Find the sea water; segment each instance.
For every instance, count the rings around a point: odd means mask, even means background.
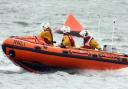
[[[54,30],[57,26],[62,26],[69,14],[73,14],[85,28],[89,30],[93,36],[98,40],[102,47],[107,44],[108,45],[114,45],[114,47],[118,48],[121,53],[128,53],[128,16],[128,1],[126,0],[71,0],[0,0],[0,44],[7,38],[10,36],[31,35],[37,35],[40,31],[40,24],[43,22],[49,22]],[[128,68],[117,70],[107,70],[103,71],[93,70],[68,70],[63,71],[59,70],[55,71],[47,71],[40,74],[30,73],[15,65],[10,61],[8,59],[4,54],[0,47],[0,89],[128,89],[127,81],[128,83]],[[58,43],[61,41],[62,35],[58,34],[53,31],[54,39]],[[78,46],[82,45],[82,38],[74,37],[75,41]],[[113,32],[113,26],[115,26],[114,31],[114,35]],[[111,41],[113,36],[113,42]],[[100,19],[100,24],[98,23]],[[112,22],[115,21],[115,24]]]

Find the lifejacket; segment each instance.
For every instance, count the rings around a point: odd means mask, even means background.
[[[90,41],[94,38],[90,36],[88,36],[84,38],[84,48],[86,48],[91,49],[90,45]]]
[[[68,37],[69,37],[71,44],[71,46],[75,46],[75,43],[73,38],[70,34]]]
[[[71,46],[75,46],[75,43],[73,38],[70,34],[69,36],[69,33],[65,33],[67,34],[64,34],[62,41],[63,43],[64,39],[64,36],[67,35],[70,41],[71,45]]]
[[[51,30],[46,30],[50,32],[51,38],[52,40],[50,42],[47,38],[43,38],[46,43],[49,44],[53,44],[53,36]],[[40,33],[43,34],[43,32]]]

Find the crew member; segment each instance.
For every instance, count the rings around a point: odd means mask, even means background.
[[[73,38],[70,34],[70,27],[66,26],[63,26],[61,29],[61,30],[63,33],[64,34],[62,39],[61,46],[62,47],[75,47],[75,43]]]
[[[95,49],[101,50],[99,43],[91,36],[89,36],[89,34],[87,30],[83,30],[78,34],[80,34],[83,39],[84,39],[83,46],[81,46],[82,48]]]
[[[41,27],[42,33],[41,31],[39,35],[43,40],[44,38],[44,40],[46,44],[50,44],[53,45],[53,37],[51,27],[49,23],[43,23],[42,25],[41,23]]]

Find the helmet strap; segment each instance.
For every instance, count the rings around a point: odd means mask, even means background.
[[[88,33],[86,32],[85,36],[88,36]]]

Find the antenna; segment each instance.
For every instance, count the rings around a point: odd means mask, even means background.
[[[113,27],[112,36],[112,40],[111,49],[111,53],[112,51],[114,41],[114,37],[115,33],[114,35],[115,29],[115,19],[113,22]]]
[[[102,33],[100,33],[101,23],[101,18],[99,14],[98,15],[98,19],[99,17],[98,22],[98,34],[101,36],[100,34]],[[99,38],[99,42],[101,42],[101,38],[100,36]]]

